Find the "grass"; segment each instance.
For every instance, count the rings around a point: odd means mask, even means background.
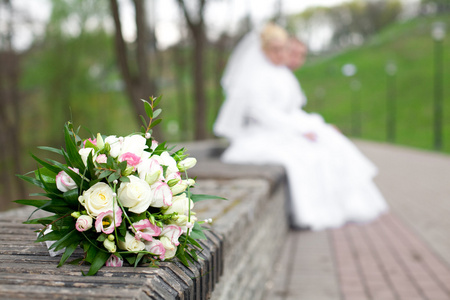
[[[386,116],[389,98],[388,84],[395,82],[396,129],[395,134],[395,143],[426,149],[433,149],[433,112],[434,90],[434,44],[430,34],[432,23],[438,20],[422,18],[392,25],[362,46],[331,56],[314,57],[296,74],[309,100],[305,110],[320,112],[329,123],[334,123],[347,135],[378,141],[387,141],[387,127]],[[444,152],[450,153],[450,68],[448,68],[450,60],[450,38],[443,41],[444,52],[444,87],[443,128]],[[342,75],[341,70],[342,66],[348,63],[354,64],[358,70],[354,78],[348,78]],[[359,116],[362,121],[359,136],[352,130],[352,118]],[[396,63],[397,71],[394,77],[387,75],[385,69],[387,62]],[[357,102],[360,108],[359,112],[351,113],[352,101]],[[358,81],[360,88],[356,90],[351,88],[351,81]],[[450,22],[443,18],[438,21],[446,22],[449,29]]]

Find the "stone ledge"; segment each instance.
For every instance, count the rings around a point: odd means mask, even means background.
[[[282,244],[287,232],[287,223],[285,206],[286,192],[286,181],[283,169],[278,166],[250,166],[226,165],[211,157],[199,157],[194,151],[193,156],[198,158],[199,163],[188,175],[198,177],[198,183],[194,192],[211,194],[226,197],[228,201],[214,200],[198,202],[194,208],[199,218],[214,218],[211,230],[206,232],[207,240],[200,241],[204,249],[200,255],[203,259],[188,268],[178,262],[163,262],[158,269],[143,266],[118,268],[104,267],[93,277],[83,277],[81,271],[86,272],[89,267],[84,265],[80,266],[67,265],[57,268],[59,257],[53,258],[49,256],[45,247],[33,242],[35,236],[32,225],[21,224],[29,215],[31,208],[23,208],[8,212],[0,213],[0,281],[0,298],[11,299],[31,298],[36,299],[52,298],[65,299],[91,299],[95,298],[126,299],[259,299],[278,253],[277,245]],[[205,153],[209,153],[208,148],[204,145],[199,147]],[[76,255],[82,255],[81,249]]]

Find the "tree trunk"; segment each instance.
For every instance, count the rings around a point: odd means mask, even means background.
[[[137,74],[133,74],[128,57],[126,44],[123,37],[121,26],[121,22],[117,0],[110,0],[111,9],[115,26],[115,46],[118,65],[125,87],[127,95],[135,112],[138,123],[140,124],[140,117],[141,115],[147,119],[144,106],[141,99],[147,100],[152,96],[157,96],[156,87],[149,75],[149,70],[150,64],[149,62],[147,25],[144,4],[144,0],[134,0],[135,9],[137,34],[136,47],[136,58],[135,62],[137,69]],[[157,138],[161,138],[159,127],[153,127],[153,135]]]
[[[195,120],[195,124],[194,139],[199,140],[208,139],[208,133],[206,123],[206,112],[207,112],[205,91],[204,78],[204,60],[205,40],[204,29],[202,25],[197,25],[193,31],[194,41],[195,41],[193,57],[194,63],[193,73],[194,81],[194,89],[195,101],[196,105],[194,113]]]
[[[0,53],[0,64],[3,68],[0,68],[0,135],[2,166],[2,175],[1,182],[3,186],[2,193],[5,196],[2,203],[0,203],[0,209],[8,208],[8,203],[13,200],[12,197],[25,197],[26,193],[24,185],[22,181],[17,179],[14,174],[22,174],[21,154],[22,150],[20,140],[20,132],[21,128],[20,115],[20,104],[19,79],[20,62],[19,55],[11,50]]]
[[[194,66],[193,70],[194,86],[194,101],[196,104],[194,112],[195,122],[194,135],[194,139],[199,140],[208,138],[208,132],[206,124],[206,111],[207,113],[204,79],[204,55],[206,43],[206,38],[204,24],[204,12],[206,0],[199,0],[198,7],[197,16],[193,17],[188,11],[184,0],[177,0],[184,14],[187,23],[194,40],[194,49],[193,58]]]

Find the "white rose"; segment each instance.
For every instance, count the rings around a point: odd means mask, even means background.
[[[141,157],[144,155],[144,150],[148,148],[146,144],[147,140],[142,136],[138,135],[132,135],[124,138],[120,154],[123,154],[129,152]]]
[[[66,192],[73,189],[77,188],[76,184],[73,180],[65,171],[62,171],[57,174],[56,179],[56,183],[57,189],[61,191],[62,192]],[[73,171],[79,174],[79,170],[76,168],[71,168]]]
[[[91,216],[96,217],[101,213],[109,210],[113,210],[114,202],[113,191],[107,183],[99,182],[94,185],[84,192],[78,199],[80,203],[84,206],[87,212]]]
[[[130,251],[134,252],[141,251],[145,249],[145,244],[139,240],[138,240],[132,235],[128,232],[127,231],[125,238],[125,242],[118,240],[118,244],[119,248],[126,251]]]
[[[92,148],[83,148],[79,150],[79,153],[85,166],[87,166],[87,160],[90,153],[92,152],[93,161],[95,161],[94,149]]]
[[[175,212],[179,214],[180,215],[188,215],[189,209],[189,201],[190,203],[190,209],[192,210],[194,206],[194,202],[187,197],[186,194],[180,194],[182,195],[174,196],[172,198],[172,205],[169,207],[167,209],[164,213],[165,214],[171,214]]]
[[[130,211],[138,214],[143,212],[147,210],[152,203],[153,197],[153,193],[150,187],[146,181],[133,175],[128,177],[130,180],[130,182],[123,182],[118,190],[118,196],[123,206],[127,207]]]

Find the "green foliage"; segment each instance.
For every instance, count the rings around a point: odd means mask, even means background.
[[[362,128],[360,137],[371,140],[380,141],[386,141],[387,135],[386,117],[388,98],[388,81],[396,85],[396,95],[397,119],[396,143],[409,146],[427,149],[432,149],[433,145],[434,50],[434,43],[430,35],[432,23],[438,20],[446,22],[448,28],[450,24],[447,19],[426,19],[422,18],[396,24],[388,28],[377,35],[366,45],[331,56],[312,58],[297,74],[308,99],[308,103],[304,110],[318,112],[323,115],[327,122],[335,124],[347,135],[352,135],[351,125],[352,119],[351,104],[356,98],[361,108]],[[450,152],[450,119],[445,116],[450,115],[450,85],[446,83],[448,70],[444,68],[444,152]],[[354,64],[358,70],[354,78],[360,82],[360,89],[355,91],[351,89],[352,79],[343,76],[341,72],[342,66],[348,63]],[[444,51],[444,64],[447,65],[450,60],[450,39],[446,38],[443,43]],[[388,63],[395,63],[397,67],[395,78],[387,75],[385,68]]]

